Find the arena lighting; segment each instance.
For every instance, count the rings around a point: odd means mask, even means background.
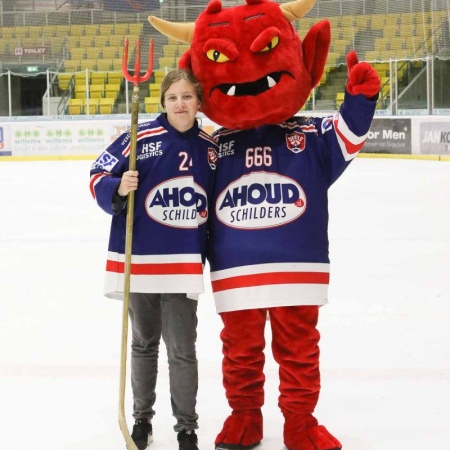
[[[39,66],[27,66],[26,71],[28,73],[35,73],[39,71]]]

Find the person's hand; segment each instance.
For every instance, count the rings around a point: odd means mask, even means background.
[[[130,191],[134,191],[137,189],[138,185],[138,171],[133,171],[129,170],[131,171],[124,172],[122,176],[121,182],[118,189],[118,194],[123,197],[127,196]]]
[[[346,86],[347,91],[352,95],[362,94],[367,98],[371,98],[377,95],[381,87],[381,81],[379,75],[372,65],[366,62],[359,62],[358,57],[355,51],[351,51],[347,56],[348,78]]]

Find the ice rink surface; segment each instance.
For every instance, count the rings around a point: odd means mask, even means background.
[[[343,443],[344,450],[448,450],[450,443],[450,171],[449,162],[358,158],[330,190],[330,255],[332,264],[329,304],[320,310],[322,390],[315,416]],[[58,161],[50,162],[0,162],[0,293],[0,450],[125,450],[125,445],[118,424],[119,375],[122,303],[102,297],[103,279],[110,218],[95,204],[88,189],[90,161]],[[198,353],[200,374],[198,403],[200,450],[212,450],[215,437],[229,412],[221,382],[221,325],[209,290],[199,301]],[[267,329],[266,400],[264,408],[265,436],[258,450],[285,450],[282,439],[282,417],[277,405],[278,373],[270,352],[270,333]],[[161,347],[153,450],[177,450],[171,415],[165,347]],[[131,389],[126,390],[127,420],[131,428]]]

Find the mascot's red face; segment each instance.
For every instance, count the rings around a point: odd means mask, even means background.
[[[326,20],[314,26],[305,38],[303,46],[294,28],[280,5],[268,0],[247,0],[247,4],[230,8],[223,8],[220,0],[213,0],[199,16],[195,23],[192,36],[188,39],[191,44],[190,49],[180,58],[179,67],[191,70],[202,85],[204,96],[202,111],[213,121],[228,128],[237,129],[253,128],[260,125],[280,123],[298,112],[321,77],[325,63],[330,39],[329,24]],[[150,17],[150,22],[164,33],[160,26],[155,25]]]

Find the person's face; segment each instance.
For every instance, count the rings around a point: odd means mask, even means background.
[[[195,117],[200,105],[194,86],[189,82],[183,79],[181,79],[171,85],[164,95],[166,113],[169,122],[178,132],[184,132],[188,130],[194,125]]]

